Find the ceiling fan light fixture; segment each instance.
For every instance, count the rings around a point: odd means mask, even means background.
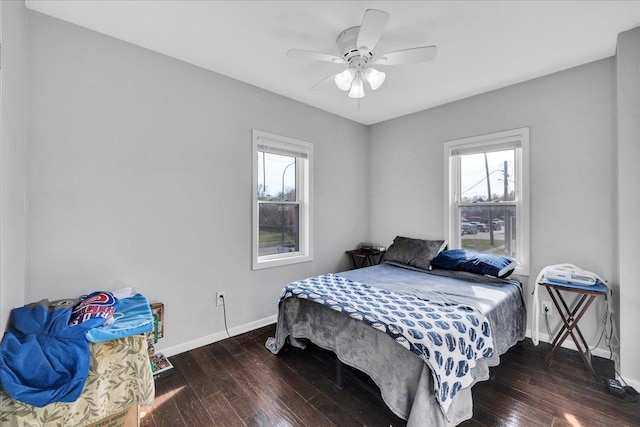
[[[365,96],[364,89],[363,81],[359,73],[358,74],[354,79],[351,85],[351,89],[348,95],[349,97],[359,99],[357,98],[362,98]]]
[[[364,79],[368,82],[372,89],[375,90],[379,88],[384,82],[386,77],[386,73],[377,70],[371,67],[367,67],[363,72]]]
[[[350,89],[356,73],[352,68],[348,68],[335,76],[335,82],[338,88],[344,91],[346,91]]]
[[[347,69],[337,74],[333,73],[308,89],[315,90],[326,83],[330,84],[332,78],[340,90],[347,92],[349,97],[358,99],[365,96],[364,87],[364,81],[374,91],[385,85],[386,74],[370,66],[377,65],[385,66],[432,61],[437,53],[437,46],[424,46],[385,52],[386,53],[377,52],[378,43],[389,20],[389,13],[375,9],[366,9],[360,26],[350,27],[339,33],[336,40],[339,56],[325,53],[298,49],[290,49],[286,54],[291,57],[297,57],[338,64],[346,64]]]

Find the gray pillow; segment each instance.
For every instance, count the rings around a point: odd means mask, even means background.
[[[426,270],[430,268],[432,259],[441,251],[446,247],[447,242],[444,240],[424,240],[397,236],[394,241],[385,254],[384,260],[393,263],[399,263]]]

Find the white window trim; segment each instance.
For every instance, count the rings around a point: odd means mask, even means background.
[[[313,260],[312,205],[313,198],[312,194],[313,184],[313,144],[308,142],[252,129],[252,204],[253,208],[252,221],[252,266],[253,270],[289,265]],[[259,235],[257,187],[258,183],[258,144],[267,143],[272,146],[277,146],[283,150],[291,149],[295,152],[307,152],[306,168],[296,168],[298,186],[297,187],[297,197],[300,201],[299,223],[299,252],[276,254],[264,256],[258,256]]]
[[[448,238],[450,248],[459,248],[461,239],[456,197],[459,184],[459,156],[451,156],[455,151],[462,150],[466,152],[474,149],[485,151],[483,147],[494,149],[502,145],[508,146],[516,142],[521,146],[516,152],[515,168],[516,180],[519,186],[518,191],[520,198],[517,202],[516,207],[517,228],[516,232],[517,240],[516,244],[519,264],[513,274],[528,276],[530,268],[530,215],[529,192],[529,127],[516,129],[444,142],[444,167],[445,199],[444,210],[445,234]]]

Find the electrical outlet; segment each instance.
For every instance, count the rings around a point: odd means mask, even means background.
[[[554,314],[552,303],[549,301],[542,301],[541,306],[542,313],[545,314],[545,313],[549,316],[553,316]]]
[[[224,305],[225,291],[218,291],[220,292],[216,292],[216,305],[219,306]]]

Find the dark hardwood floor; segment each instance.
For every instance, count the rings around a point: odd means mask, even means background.
[[[383,402],[371,394],[355,381],[345,378],[345,388],[341,391],[335,387],[335,355],[313,346],[304,351],[288,347],[275,357],[263,346],[268,336],[274,336],[275,326],[270,326],[171,357],[176,372],[156,381],[156,400],[141,422],[142,426],[342,426],[405,426],[405,422],[389,411]],[[543,363],[551,347],[543,342],[536,348],[527,338],[502,356],[500,365],[493,370],[494,379],[476,384],[473,389],[474,417],[460,425],[472,426],[640,426],[640,403],[630,403],[609,394],[601,378],[595,379],[588,374],[576,352],[562,349],[549,368]],[[595,358],[594,367],[599,375],[613,377],[613,364],[605,359]],[[362,379],[363,374],[353,373]]]

